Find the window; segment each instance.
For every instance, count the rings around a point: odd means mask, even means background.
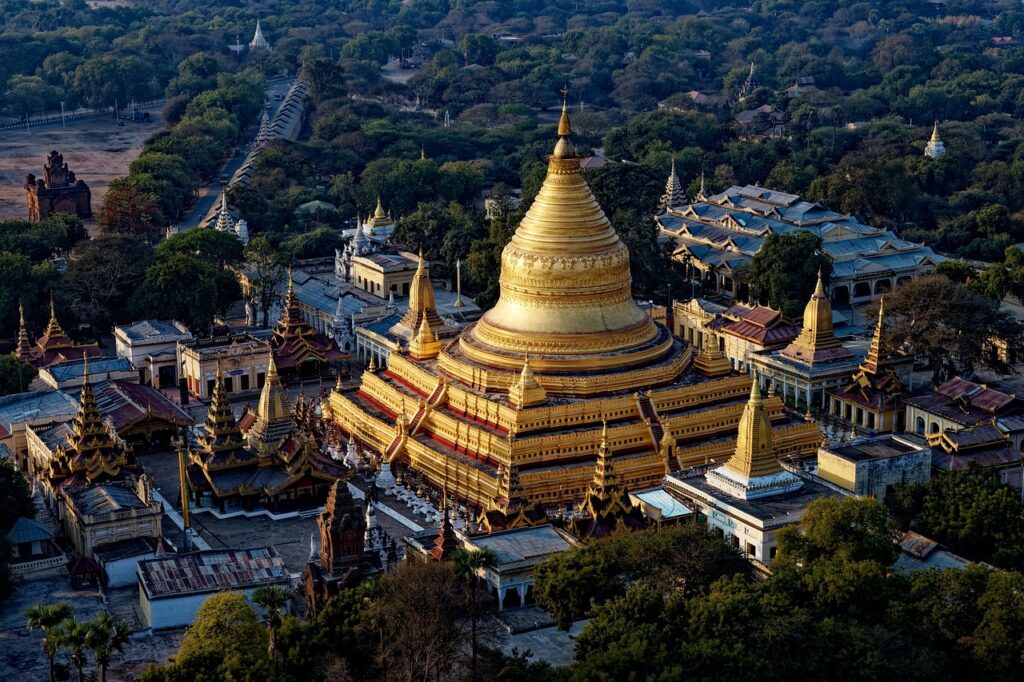
[[[740,547],[740,539],[738,536],[734,535],[730,535],[730,541],[733,547],[738,548]]]
[[[224,379],[225,388],[226,392],[230,393],[234,392],[234,384],[233,377],[228,377]]]
[[[754,544],[748,542],[746,545],[746,552],[749,556],[756,557],[756,548]]]
[[[257,388],[263,388],[265,381],[265,376],[264,372],[257,372]]]
[[[250,379],[247,374],[240,377],[240,390],[245,391],[249,390],[250,386]]]
[[[777,547],[771,547],[769,551],[769,555],[770,559],[775,559],[775,558],[777,554]]]
[[[915,432],[919,435],[924,435],[925,431],[925,422],[924,418],[920,416],[916,418],[915,425]]]
[[[214,392],[215,380],[211,379],[207,381],[207,394],[208,396],[212,396],[213,392]]]

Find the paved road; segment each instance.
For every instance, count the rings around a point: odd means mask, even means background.
[[[197,227],[215,206],[226,186],[216,179],[211,183],[199,188],[197,192],[198,198],[196,202],[178,225],[180,231],[187,231]],[[245,145],[239,149],[235,155],[225,163],[218,175],[225,175],[230,178],[243,163],[249,151],[249,143],[254,140],[258,130],[258,125],[250,128],[251,135]],[[283,98],[292,84],[292,80],[271,83],[266,89],[266,97],[271,106],[269,113],[272,120],[283,100],[274,99],[279,93]]]

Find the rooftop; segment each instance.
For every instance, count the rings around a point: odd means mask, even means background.
[[[69,495],[75,506],[80,514],[98,515],[114,513],[131,509],[143,509],[147,507],[146,502],[139,497],[133,485],[125,483],[114,482],[89,486]]]
[[[628,493],[634,502],[646,505],[658,511],[660,520],[672,520],[682,518],[693,514],[692,510],[674,497],[663,488],[659,487]]]
[[[23,517],[19,517],[7,535],[6,540],[9,544],[14,545],[25,543],[53,540],[54,536],[44,524],[36,520]]]
[[[190,339],[192,335],[188,329],[182,323],[175,321],[144,320],[125,325],[115,326],[115,335],[120,335],[135,343],[156,343],[166,341]]]
[[[150,598],[163,598],[227,590],[245,589],[262,585],[288,583],[289,577],[283,561],[273,547],[243,550],[209,550],[148,560],[139,563],[138,570],[142,587]]]
[[[965,569],[971,562],[950,552],[933,540],[912,531],[907,531],[903,536],[900,542],[900,553],[895,563],[894,568],[897,573],[906,573],[926,569]]]
[[[138,537],[99,545],[93,548],[94,555],[101,563],[105,563],[127,558],[143,556],[147,554],[152,554],[156,551],[157,543],[155,539],[147,537]]]
[[[899,456],[912,452],[920,452],[923,448],[893,435],[886,435],[874,438],[859,439],[838,447],[830,447],[825,450],[830,453],[853,462],[869,461]]]
[[[568,550],[577,544],[569,535],[549,524],[539,526],[526,528],[518,528],[467,538],[467,542],[477,549],[488,548],[494,551],[499,570],[534,563],[538,563],[550,555]]]
[[[134,375],[138,372],[127,359],[122,357],[104,357],[98,358],[90,357],[88,363],[88,370],[91,377],[98,378],[111,373],[120,372],[126,372]],[[82,378],[85,373],[85,361],[81,359],[74,359],[53,364],[43,370],[51,375],[55,381],[59,385]]]
[[[62,392],[54,390],[21,393],[0,397],[0,437],[6,437],[12,431],[15,424],[21,423],[31,420],[54,418],[61,418],[75,413],[77,409],[77,403],[69,396]]]

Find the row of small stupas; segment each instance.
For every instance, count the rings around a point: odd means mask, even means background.
[[[409,310],[400,323],[406,342],[387,358],[386,366],[363,373],[360,386],[331,391],[324,416],[393,468],[412,467],[435,489],[447,489],[460,503],[485,511],[518,515],[512,504],[517,497],[549,508],[575,504],[587,497],[603,458],[614,452],[615,479],[625,489],[648,488],[679,467],[729,457],[751,379],[732,371],[717,348],[697,349],[679,340],[637,307],[632,297],[628,254],[584,181],[564,110],[542,188],[502,255],[500,301],[479,320],[453,335],[437,318],[429,278],[419,277],[411,289]],[[819,441],[815,425],[788,418],[778,397],[765,401],[779,453],[800,457],[813,453]]]

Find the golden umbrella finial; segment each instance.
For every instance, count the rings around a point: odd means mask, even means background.
[[[559,137],[568,137],[572,135],[571,127],[568,115],[567,102],[567,96],[569,91],[567,85],[560,90],[563,97],[563,103],[562,110],[557,133]]]

